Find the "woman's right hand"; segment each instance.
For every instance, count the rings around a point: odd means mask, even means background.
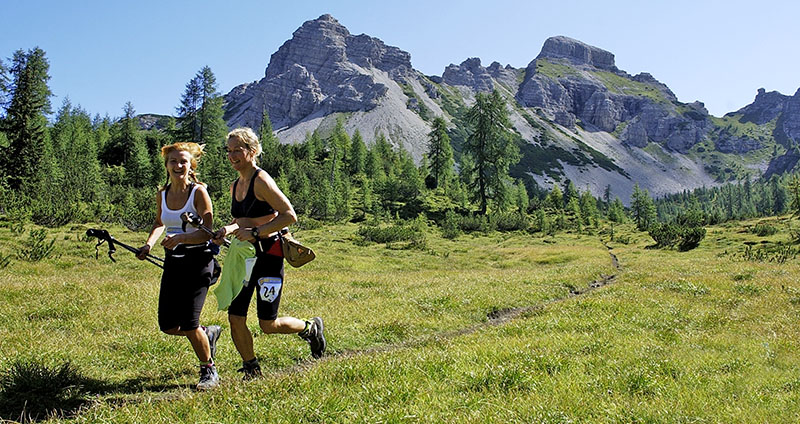
[[[137,252],[136,256],[139,260],[143,260],[146,259],[146,258],[149,253],[151,248],[149,244],[146,244],[140,248],[138,254]]]
[[[212,240],[215,244],[220,245],[223,243],[226,236],[228,232],[227,233],[227,228],[228,227],[224,226],[217,230],[214,234]]]

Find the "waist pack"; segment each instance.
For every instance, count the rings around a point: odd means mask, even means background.
[[[299,267],[313,260],[316,256],[312,249],[302,244],[292,237],[291,233],[286,232],[286,233],[281,232],[280,235],[283,254],[285,260],[293,267]]]

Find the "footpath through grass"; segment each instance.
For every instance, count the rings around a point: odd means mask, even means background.
[[[630,238],[630,244],[609,243],[622,268],[615,269],[600,236],[564,234],[544,239],[524,234],[463,235],[451,242],[429,233],[426,250],[357,244],[354,225],[344,225],[299,232],[298,237],[318,251],[319,259],[300,269],[289,268],[281,313],[301,317],[324,316],[330,356],[312,363],[307,347],[298,337],[256,335],[255,346],[266,374],[262,379],[243,384],[235,371],[240,365],[223,312],[215,312],[215,298],[209,297],[201,321],[224,326],[217,359],[223,386],[209,393],[193,392],[197,364],[186,340],[157,332],[156,309],[159,269],[120,250],[116,265],[103,256],[94,260],[94,244],[79,239],[83,226],[57,231],[58,258],[32,264],[15,260],[0,273],[0,368],[6,370],[18,360],[39,360],[56,366],[68,361],[95,385],[86,402],[67,422],[652,422],[796,422],[800,416],[797,313],[800,302],[797,259],[782,264],[747,261],[735,255],[746,241],[780,240],[781,234],[759,238],[736,226],[711,228],[700,248],[687,252],[645,249],[652,241],[645,234],[617,228],[616,235]],[[501,325],[488,325],[490,315],[510,308],[540,307]],[[16,250],[23,239],[0,227],[4,255]],[[614,273],[614,284],[574,297],[592,281]],[[145,235],[116,228],[112,235],[137,247]]]

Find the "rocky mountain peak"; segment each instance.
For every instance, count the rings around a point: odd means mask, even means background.
[[[476,91],[483,92],[490,92],[495,89],[495,81],[511,86],[516,86],[516,70],[508,64],[505,68],[498,62],[494,62],[487,68],[482,66],[481,58],[468,58],[459,65],[452,64],[447,66],[442,76],[442,81],[449,85],[457,85],[469,87]]]
[[[238,87],[226,96],[226,121],[231,125],[243,125],[257,127],[261,121],[261,110],[267,109],[275,128],[291,126],[313,115],[327,115],[331,113],[363,111],[371,110],[388,89],[381,79],[387,77],[398,82],[414,72],[410,60],[410,54],[396,47],[388,46],[378,39],[363,34],[354,36],[331,15],[323,15],[316,19],[305,22],[271,57],[263,79],[256,83]]]
[[[550,37],[546,40],[540,53],[536,58],[567,59],[578,65],[589,65],[601,69],[616,71],[617,69],[615,65],[614,54],[605,50],[592,46],[571,38],[563,36]]]
[[[731,114],[743,114],[743,121],[749,122],[753,122],[760,125],[771,121],[777,117],[783,110],[785,104],[790,97],[775,91],[768,92],[763,88],[759,88],[755,99],[752,103]]]

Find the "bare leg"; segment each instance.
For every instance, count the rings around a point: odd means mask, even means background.
[[[228,314],[228,316],[231,327],[231,333],[234,345],[245,363],[255,358],[252,334],[248,328],[246,322],[246,317]]]
[[[281,317],[274,320],[259,320],[259,324],[262,331],[266,334],[292,334],[299,333],[305,329],[305,321],[292,317]]]
[[[179,335],[186,336],[189,340],[196,355],[201,362],[207,362],[211,360],[209,340],[206,334],[201,327],[195,328],[194,330],[184,331],[179,328],[181,327],[177,327],[163,331],[163,332],[170,335]]]

